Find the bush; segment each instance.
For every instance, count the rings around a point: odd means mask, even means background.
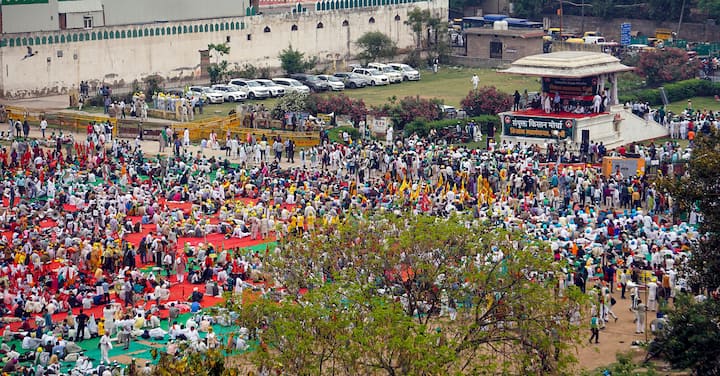
[[[646,78],[648,85],[652,87],[660,84],[693,78],[697,73],[701,66],[699,60],[690,60],[686,51],[678,48],[665,48],[665,49],[649,52],[644,52],[640,54],[640,58],[637,65],[637,70],[640,75]]]
[[[277,101],[275,107],[272,109],[271,114],[274,119],[282,119],[284,115],[288,112],[302,112],[307,110],[308,104],[308,95],[303,93],[295,92],[288,93]]]
[[[360,139],[360,134],[359,130],[353,127],[345,126],[340,126],[342,127],[337,127],[330,129],[328,133],[328,137],[332,142],[341,143],[343,142],[342,137],[342,132],[347,132],[350,136],[353,141]]]
[[[395,128],[400,130],[404,129],[407,124],[420,119],[427,121],[439,120],[442,115],[440,108],[442,102],[438,99],[426,99],[417,97],[406,97],[399,101],[394,97],[390,98],[390,103],[383,104],[382,106],[373,106],[369,112],[374,116],[390,117]]]
[[[465,124],[472,120],[481,127],[481,132],[486,135],[491,127],[497,129],[500,125],[500,120],[498,116],[494,115],[481,115],[474,117],[460,120],[458,119],[446,119],[429,122],[421,119],[415,120],[406,125],[404,132],[405,136],[409,136],[416,132],[420,136],[427,136],[431,129],[439,129],[454,126],[459,122]]]
[[[462,100],[461,105],[468,115],[472,116],[476,116],[485,114],[490,115],[495,115],[501,112],[510,110],[512,107],[513,100],[510,94],[500,92],[493,86],[488,87],[486,86],[476,90],[470,91],[466,98]]]
[[[698,96],[709,96],[720,95],[720,84],[711,82],[706,80],[692,79],[664,85],[664,87],[669,102],[674,102],[683,100]],[[632,102],[636,101],[647,102],[653,105],[659,105],[663,103],[661,94],[659,89],[646,89],[635,91],[618,96],[621,103]]]
[[[368,112],[365,104],[362,99],[353,99],[344,94],[330,95],[323,96],[321,95],[313,94],[309,101],[314,103],[316,112],[323,113],[335,113],[335,115],[348,115],[356,127],[360,121],[364,120]]]

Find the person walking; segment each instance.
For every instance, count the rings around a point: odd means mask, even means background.
[[[479,85],[479,78],[477,74],[473,74],[471,81],[473,86],[473,90],[477,90]]]
[[[43,117],[42,116],[40,124],[40,128],[43,140],[44,138],[45,140],[46,134],[45,134],[48,124],[47,120]]]
[[[518,111],[520,107],[520,102],[521,96],[518,90],[516,90],[513,95],[514,103],[513,109],[514,111]]]
[[[594,338],[597,345],[599,342],[599,320],[597,314],[593,314],[590,321],[591,336],[588,343],[592,343]]]
[[[99,345],[101,352],[101,364],[110,364],[109,356],[109,352],[113,347],[113,346],[109,337],[106,332],[104,333],[101,338],[99,344]]]

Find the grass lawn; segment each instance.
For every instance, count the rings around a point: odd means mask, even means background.
[[[697,111],[701,111],[706,108],[709,111],[720,111],[720,102],[716,101],[714,97],[691,97],[692,105],[693,109]],[[670,103],[666,108],[674,113],[680,113],[687,108],[687,100],[683,100],[679,101]]]
[[[479,69],[459,67],[442,67],[436,75],[427,70],[421,72],[423,78],[419,81],[349,90],[343,92],[350,97],[363,99],[368,106],[379,105],[388,102],[390,98],[395,97],[399,99],[409,96],[420,96],[426,98],[440,98],[445,104],[460,107],[460,102],[472,88],[471,77],[476,72],[480,79],[480,86],[495,86],[499,90],[511,94],[516,90],[521,92],[526,89],[530,91],[539,91],[540,87],[539,78],[534,77],[499,74],[490,69]],[[236,104],[232,103],[206,105],[203,115],[196,115],[195,119],[205,119],[210,117],[226,115],[231,110],[235,108]],[[273,108],[277,100],[273,99],[249,101],[245,103],[263,103],[268,108]],[[97,113],[102,113],[103,107],[83,107],[86,112]]]
[[[459,67],[442,67],[436,75],[426,70],[421,72],[423,78],[419,81],[411,82],[351,90],[345,90],[345,94],[354,98],[362,98],[368,106],[386,103],[393,96],[399,99],[409,96],[420,96],[426,98],[438,98],[443,100],[445,104],[459,107],[461,101],[472,88],[471,80],[473,73],[477,73],[480,79],[480,86],[494,86],[501,91],[512,94],[516,90],[538,91],[540,86],[539,78],[533,77],[499,74],[490,69],[478,69]]]

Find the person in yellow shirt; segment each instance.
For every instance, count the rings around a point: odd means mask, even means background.
[[[309,232],[313,232],[315,228],[315,224],[316,218],[312,213],[307,216],[307,228]]]
[[[294,214],[293,216],[291,216],[288,228],[289,233],[293,233],[295,231],[297,224],[297,218]]]
[[[305,217],[301,214],[303,213],[299,213],[297,217],[297,226],[296,228],[299,235],[303,234],[305,229],[304,224],[305,226]]]
[[[101,317],[98,323],[98,336],[102,337],[105,333],[105,328],[104,319],[102,318]]]

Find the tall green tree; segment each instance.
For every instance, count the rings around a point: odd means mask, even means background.
[[[688,273],[691,277],[694,284],[708,291],[716,290],[720,285],[720,176],[720,133],[714,130],[707,134],[699,132],[694,141],[694,148],[687,167],[687,173],[677,178],[668,177],[660,180],[660,184],[672,194],[677,206],[676,210],[686,215],[691,211],[697,211],[702,215],[699,230],[704,235],[692,250],[692,256],[689,261],[689,268]]]
[[[708,18],[715,19],[716,23],[720,20],[720,0],[698,0],[698,7],[707,14]]]
[[[290,45],[279,53],[279,58],[281,62],[281,67],[286,74],[303,73],[315,67],[317,63],[317,57],[306,58],[304,53],[295,49]]]
[[[404,23],[410,26],[413,33],[413,37],[418,50],[427,51],[431,59],[438,58],[443,58],[449,51],[449,46],[447,42],[447,35],[446,31],[448,26],[447,22],[438,17],[434,16],[428,9],[422,10],[416,7],[408,13],[408,18]]]
[[[660,332],[648,351],[662,356],[669,361],[674,368],[681,369],[693,369],[696,375],[720,375],[720,297],[714,296],[703,302],[696,302],[690,294],[680,294],[674,303],[675,309],[670,312],[666,330]]]
[[[549,2],[548,0],[514,0],[513,3],[513,9],[514,15],[518,17],[527,18],[533,20],[540,20],[543,16],[543,12],[545,8]],[[552,2],[555,4],[555,8],[559,8],[559,2]]]
[[[702,217],[699,228],[702,235],[698,242],[693,244],[689,261],[683,267],[684,271],[690,278],[693,293],[679,293],[675,302],[674,309],[670,311],[667,330],[660,333],[650,349],[651,353],[662,355],[676,368],[691,368],[699,375],[720,375],[720,199],[720,133],[713,128],[708,134],[700,133],[694,140],[695,145],[687,169],[687,173],[678,178],[668,177],[659,180],[659,185],[668,191],[676,201],[676,210],[687,214],[691,211],[699,211]],[[705,299],[697,300],[693,297],[694,293],[705,293]]]
[[[221,44],[208,44],[208,52],[215,57],[215,62],[211,63],[207,68],[211,83],[215,84],[216,83],[224,82],[227,77],[229,66],[227,60],[219,60],[230,52],[230,47],[226,42]]]
[[[366,218],[357,213],[350,212],[343,225],[320,228],[313,236],[285,239],[280,250],[265,263],[268,269],[302,308],[315,305],[317,289],[323,299],[330,299],[336,303],[323,302],[321,307],[335,307],[333,312],[321,312],[314,315],[329,318],[343,324],[333,330],[332,335],[343,339],[351,354],[335,356],[335,361],[345,361],[346,374],[365,374],[370,369],[384,370],[387,375],[440,374],[466,374],[507,372],[524,374],[563,373],[573,361],[572,351],[564,351],[576,344],[578,332],[567,320],[583,303],[581,295],[569,288],[561,298],[556,287],[562,271],[552,258],[547,245],[527,240],[521,233],[499,230],[493,226],[474,223],[464,218],[437,219],[419,216],[374,216]],[[290,343],[305,343],[307,337],[292,339],[295,335],[310,336],[312,323],[300,322],[299,326],[306,330],[280,330],[272,335]],[[458,314],[454,322],[437,315],[454,306],[451,301],[456,303]],[[292,324],[279,324],[286,320],[299,320],[297,315],[277,314],[271,320],[279,320],[276,329]],[[418,372],[430,364],[439,366],[439,372]],[[439,355],[431,343],[446,348]],[[327,345],[316,343],[307,346],[320,349]],[[299,293],[307,288],[312,292],[303,296]]]
[[[367,32],[360,37],[356,42],[356,44],[362,51],[357,55],[365,64],[383,59],[391,59],[397,54],[397,47],[394,41],[384,33],[377,31],[372,32]]]

